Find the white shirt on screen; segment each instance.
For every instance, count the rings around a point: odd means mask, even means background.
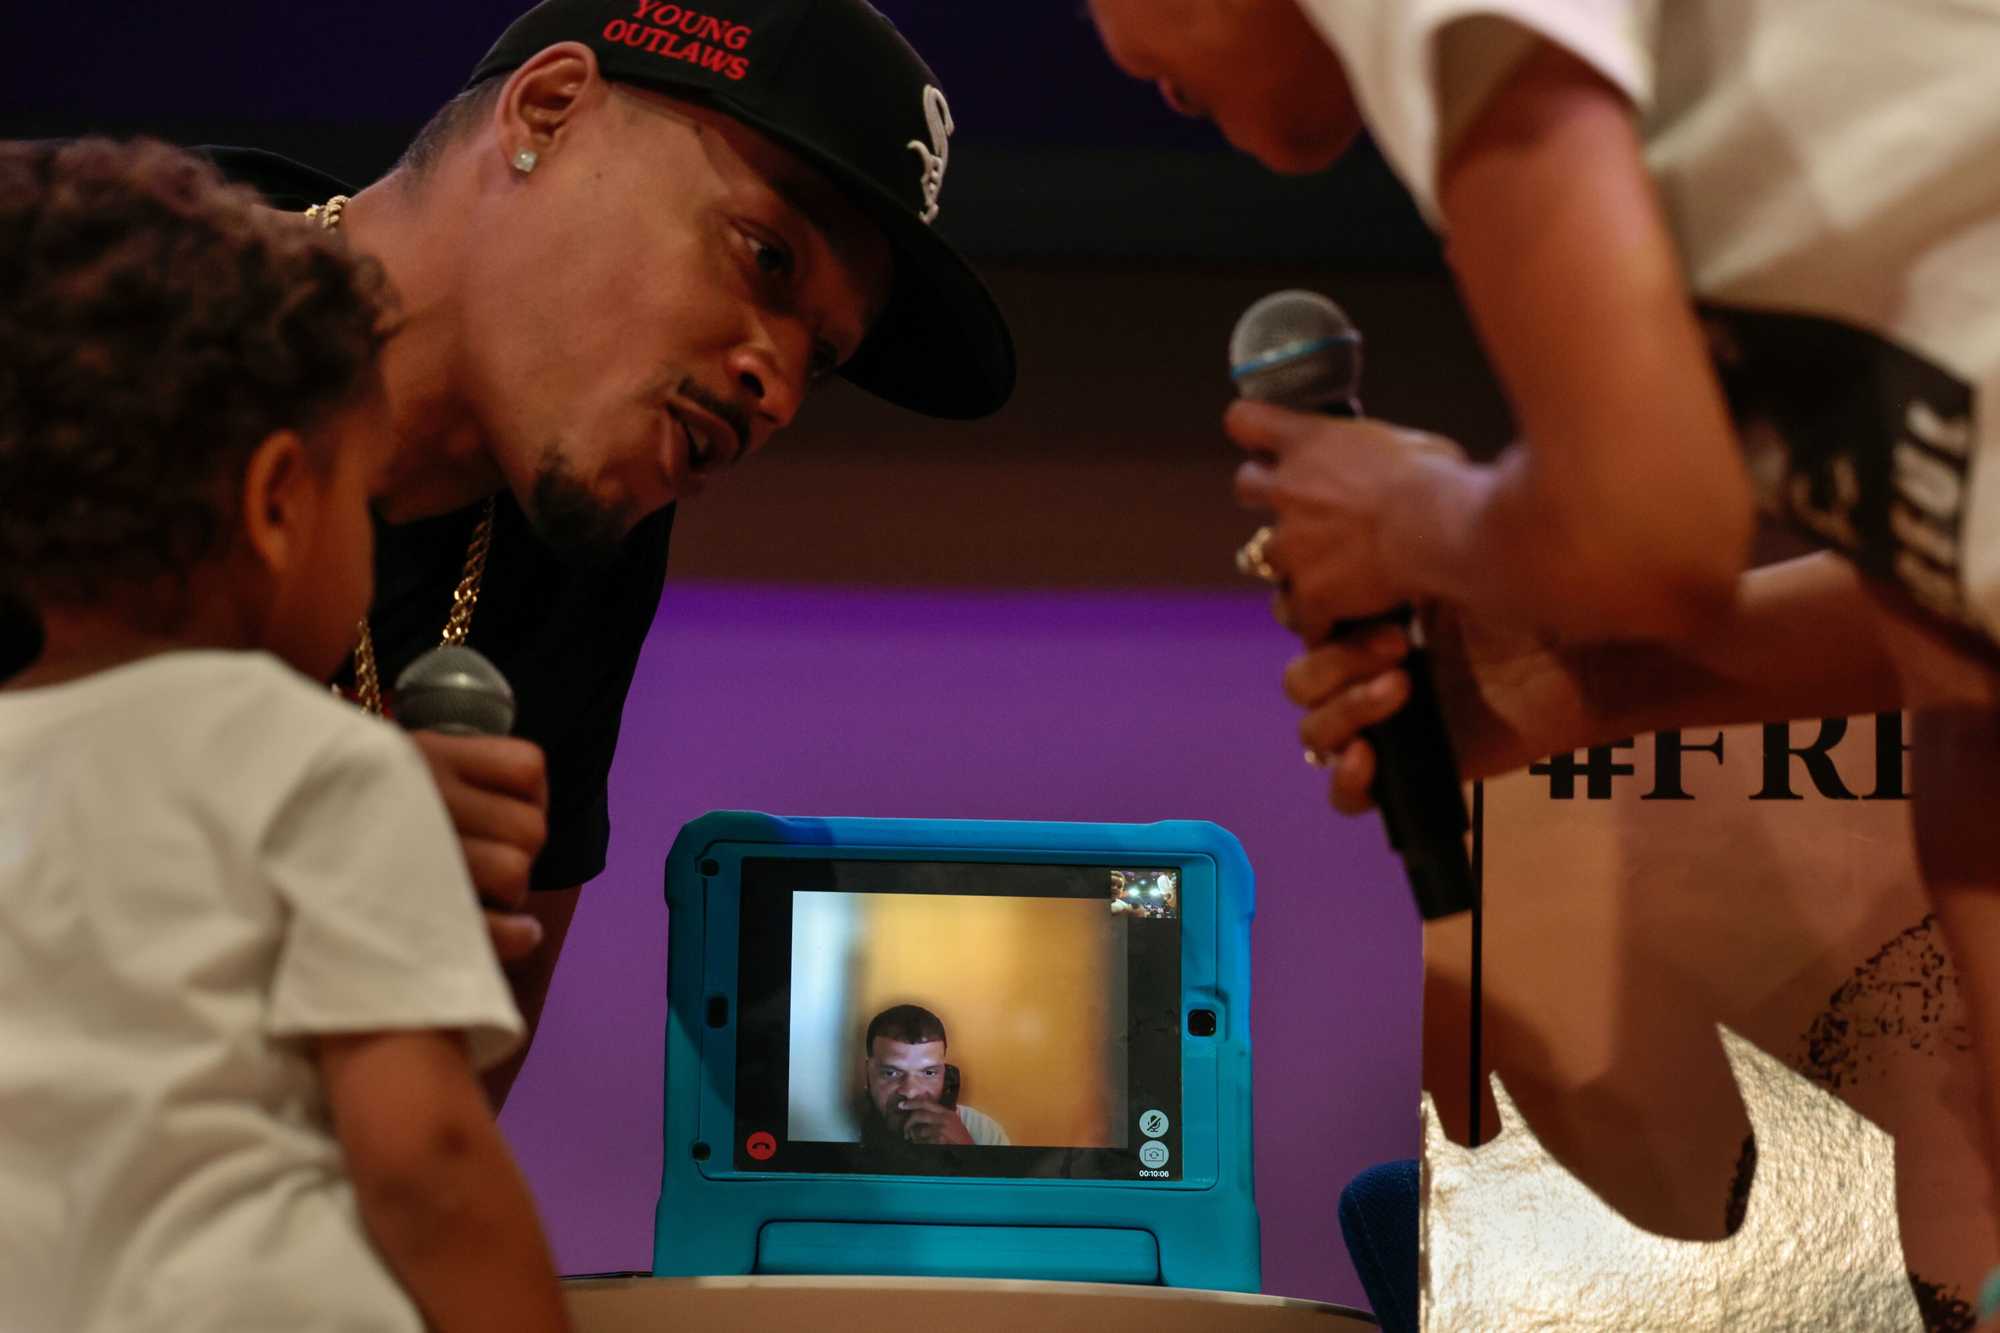
[[[955,1108],[975,1146],[1009,1146],[1011,1142],[1003,1126],[993,1118],[969,1105],[960,1105]]]
[[[173,652],[46,688],[0,693],[0,1331],[94,1333],[128,1330],[420,1330],[423,1322],[364,1234],[311,1056],[315,1035],[449,1028],[466,1032],[476,1062],[490,1065],[516,1046],[523,1028],[489,944],[453,831],[422,760],[406,737],[258,653]]]
[[[1718,340],[1763,339],[1762,369],[1789,405],[1789,445],[1762,447],[1749,425],[1743,431],[1768,503],[1878,576],[1894,578],[1929,608],[2000,638],[2000,461],[2000,414],[1990,406],[2000,389],[2000,99],[1992,91],[2000,60],[2000,3],[1988,0],[1300,0],[1302,9],[1340,55],[1375,141],[1433,226],[1442,226],[1437,194],[1441,154],[1538,38],[1583,60],[1636,105],[1647,156],[1692,287]],[[1861,332],[1861,338],[1801,339],[1763,316],[1810,316]]]

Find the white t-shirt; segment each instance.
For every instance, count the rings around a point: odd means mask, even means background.
[[[2000,0],[1299,0],[1341,58],[1374,138],[1434,226],[1442,148],[1538,38],[1571,51],[1633,100],[1683,263],[1719,351],[1718,364],[1766,502],[1876,575],[1897,580],[1935,611],[2000,636],[2000,461],[1980,461],[2000,447],[2000,424],[1991,410],[2000,378]]]
[[[0,694],[0,1330],[7,1332],[421,1330],[422,1320],[365,1236],[311,1055],[316,1034],[417,1029],[463,1029],[476,1061],[489,1065],[517,1045],[523,1027],[493,955],[449,820],[421,758],[406,738],[261,654],[176,651],[47,688]]]
[[[957,1113],[976,1146],[1010,1146],[1011,1141],[1002,1125],[990,1116],[969,1105],[961,1105],[956,1108]]]

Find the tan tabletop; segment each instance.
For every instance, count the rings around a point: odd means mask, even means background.
[[[1263,1295],[1116,1285],[1016,1280],[755,1276],[749,1277],[587,1279],[564,1283],[577,1333],[665,1333],[666,1329],[722,1333],[732,1330],[809,1330],[813,1333],[876,1333],[886,1326],[950,1329],[952,1333],[1127,1333],[1209,1333],[1213,1330],[1245,1330],[1249,1333],[1345,1333],[1378,1327],[1369,1315],[1346,1307]]]

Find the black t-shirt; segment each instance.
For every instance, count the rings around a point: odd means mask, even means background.
[[[511,683],[519,706],[515,734],[540,744],[547,756],[550,787],[549,835],[532,875],[535,889],[560,889],[587,881],[603,869],[609,837],[608,776],[629,684],[663,588],[673,516],[671,507],[637,525],[609,567],[581,568],[557,560],[535,535],[512,495],[499,496],[492,543],[467,642],[494,662]],[[404,525],[376,524],[376,589],[370,622],[385,693],[404,666],[439,641],[483,503]],[[338,181],[282,158],[252,150],[206,149],[230,178],[258,187],[277,207],[300,208],[344,190]],[[0,590],[0,680],[22,669],[40,653],[41,633],[34,616]]]
[[[607,782],[626,695],[664,583],[673,509],[646,518],[629,536],[617,560],[608,567],[580,568],[557,560],[537,538],[511,494],[501,495],[496,506],[492,543],[467,642],[495,663],[515,691],[518,709],[515,734],[533,740],[546,751],[550,788],[549,837],[532,875],[536,889],[558,889],[582,883],[603,870],[609,837]],[[483,504],[401,525],[376,524],[376,587],[370,625],[385,694],[403,667],[439,642]]]

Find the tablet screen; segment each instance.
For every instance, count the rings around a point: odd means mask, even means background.
[[[812,1173],[1180,1180],[1180,875],[1172,866],[773,859],[742,861],[735,1165],[744,1170]]]

